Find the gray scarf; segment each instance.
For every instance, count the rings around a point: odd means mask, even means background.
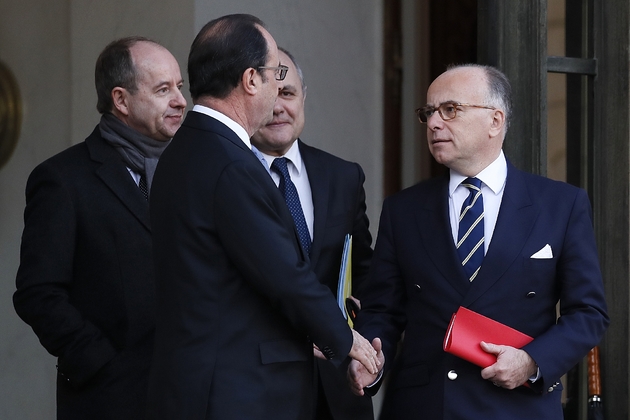
[[[154,173],[160,156],[165,149],[170,143],[170,141],[159,141],[148,137],[139,133],[125,124],[111,113],[106,113],[102,115],[99,125],[99,129],[102,137],[120,153],[124,162],[129,168],[135,172],[145,176],[147,187],[150,190]]]

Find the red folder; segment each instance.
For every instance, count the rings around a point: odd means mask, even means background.
[[[482,350],[480,343],[482,341],[499,345],[505,345],[520,348],[532,341],[533,338],[517,330],[461,306],[457,312],[453,314],[444,339],[443,350],[484,368],[496,363],[496,356]]]

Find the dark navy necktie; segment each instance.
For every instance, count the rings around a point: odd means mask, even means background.
[[[148,190],[145,175],[142,174],[140,177],[138,186],[142,193],[145,199],[148,200],[148,195],[149,197]]]
[[[463,203],[460,215],[459,222],[458,238],[456,246],[463,268],[471,282],[474,280],[482,264],[484,256],[484,216],[483,199],[481,191],[481,181],[476,178],[468,178],[460,184],[470,190],[468,198]]]
[[[287,166],[287,159],[283,157],[274,159],[270,168],[277,172],[280,176],[279,188],[283,196],[292,215],[299,237],[304,252],[308,255],[310,254],[311,240],[306,222],[299,198],[297,190],[290,177]]]

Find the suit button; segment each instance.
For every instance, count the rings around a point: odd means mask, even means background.
[[[417,291],[420,291],[421,290],[421,286],[418,284],[414,284],[415,288],[416,286]]]
[[[321,349],[321,351],[328,360],[329,360],[335,357],[335,353],[327,346],[325,346],[325,347]]]
[[[528,292],[526,296],[527,298],[531,298],[535,297],[536,293],[537,292],[531,291],[529,292]]]
[[[557,382],[555,383],[551,386],[548,389],[548,393],[549,393],[553,392],[556,388],[556,387],[560,385],[560,384],[561,383]]]
[[[450,370],[447,375],[448,379],[453,380],[457,379],[458,375],[455,370]]]

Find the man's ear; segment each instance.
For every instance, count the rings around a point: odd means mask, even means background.
[[[243,73],[241,83],[243,88],[245,92],[251,95],[255,95],[258,91],[262,80],[259,74],[256,69],[250,67]]]
[[[505,125],[505,113],[501,110],[495,109],[492,115],[492,119],[490,127],[490,136],[493,137],[497,136],[503,129]]]
[[[112,90],[111,94],[114,108],[121,114],[125,116],[129,116],[129,111],[128,96],[129,94],[127,90],[121,87],[116,87]]]

